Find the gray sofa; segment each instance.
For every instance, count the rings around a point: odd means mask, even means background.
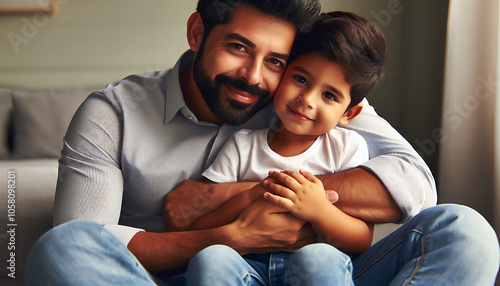
[[[27,91],[11,89],[0,89],[0,259],[0,285],[21,285],[27,256],[34,242],[42,235],[52,227],[52,216],[53,204],[58,168],[58,160],[62,146],[62,140],[73,114],[84,99],[94,90],[99,87],[86,87],[52,90]],[[392,224],[376,226],[374,242],[378,240],[396,227]],[[15,253],[15,261],[14,268],[9,269],[11,263],[6,260],[10,259],[11,252]],[[8,276],[15,269],[15,280]],[[9,182],[9,175],[16,182]],[[8,221],[11,217],[15,221]]]
[[[50,90],[43,90],[31,91],[12,89],[0,89],[0,259],[0,285],[22,285],[25,262],[32,245],[40,236],[52,227],[52,217],[53,201],[57,177],[58,161],[62,147],[62,140],[72,116],[78,107],[91,91],[97,89],[93,87]],[[11,252],[15,255],[15,263],[8,262],[11,258]],[[15,270],[15,279],[8,276]]]

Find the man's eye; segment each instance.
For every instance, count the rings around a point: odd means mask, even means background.
[[[234,49],[242,51],[245,51],[245,46],[242,45],[237,43],[233,43],[232,46]]]
[[[337,97],[333,94],[328,92],[326,92],[322,95],[327,99],[330,100],[337,101]]]
[[[276,59],[270,59],[269,62],[273,65],[280,67],[283,66],[283,63],[280,61]]]
[[[295,75],[297,76],[294,76],[294,79],[298,82],[302,84],[307,85],[307,81],[305,77],[299,75]]]

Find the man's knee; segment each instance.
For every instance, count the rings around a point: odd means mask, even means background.
[[[474,257],[479,257],[483,261],[488,260],[497,265],[499,260],[499,248],[498,239],[495,232],[491,226],[483,216],[472,208],[466,206],[453,204],[442,204],[422,211],[423,216],[422,221],[427,220],[429,226],[429,232],[439,236],[440,240],[444,240],[451,244],[464,246],[461,251],[468,252]]]

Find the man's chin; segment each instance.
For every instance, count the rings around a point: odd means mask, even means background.
[[[254,109],[255,109],[253,105],[245,104],[240,102],[234,101],[226,102],[219,111],[215,114],[217,118],[226,124],[235,126],[243,124],[247,121],[255,114]]]

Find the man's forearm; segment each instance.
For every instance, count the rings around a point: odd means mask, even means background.
[[[381,181],[372,173],[362,168],[355,168],[350,170],[328,175],[318,176],[323,183],[326,190],[333,190],[339,193],[339,200],[335,205],[344,212],[352,216],[370,223],[376,223],[395,222],[400,220],[402,215],[401,211]]]
[[[259,183],[255,182],[231,183],[213,183],[207,180],[199,181],[187,180],[180,184],[177,188],[173,190],[166,196],[164,213],[165,223],[165,230],[172,231],[184,230],[197,219],[220,206],[229,199],[245,190],[249,189]]]
[[[130,251],[148,271],[152,272],[159,271],[176,269],[185,266],[191,258],[204,248],[214,244],[219,244],[234,245],[231,241],[231,235],[229,231],[229,226],[219,228],[195,231],[158,233],[150,232],[138,232],[132,239],[127,246]]]

